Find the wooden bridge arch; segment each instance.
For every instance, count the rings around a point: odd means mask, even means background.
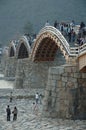
[[[45,26],[45,27],[41,29],[35,40],[33,47],[32,49],[29,44],[28,39],[26,36],[22,36],[19,40],[19,42],[17,46],[17,48],[13,40],[12,43],[11,41],[8,51],[8,56],[11,57],[15,56],[15,54],[18,59],[29,58],[31,58],[33,62],[34,61],[38,62],[41,61],[53,61],[57,50],[58,50],[58,48],[60,49],[67,62],[73,63],[73,59],[74,59],[79,68],[79,71],[84,71],[85,73],[86,69],[86,42],[84,45],[76,47],[70,47],[69,43],[66,40],[59,30],[55,28],[52,26]]]
[[[59,30],[51,26],[47,26],[43,28],[39,33],[35,41],[34,46],[32,50],[31,57],[32,61],[53,61],[54,59],[55,54],[58,49],[59,47],[64,56],[67,61],[68,59],[68,58],[70,55],[73,56],[70,52],[70,47],[68,43],[64,37]]]
[[[32,61],[53,61],[54,59],[55,54],[59,47],[61,51],[67,62],[70,62],[70,64],[74,62],[76,63],[74,64],[77,64],[79,68],[79,72],[80,71],[84,69],[85,71],[86,65],[86,42],[84,45],[75,47],[70,47],[69,43],[67,41],[58,29],[57,29],[52,26],[47,26],[42,29],[41,30],[37,36],[37,37],[34,43],[34,46],[31,53],[31,57]],[[83,57],[83,53],[85,53],[84,55]],[[83,63],[82,61],[83,59]]]
[[[31,50],[28,40],[26,36],[22,36],[19,40],[19,43],[17,49],[16,57],[19,59],[28,58],[31,51]]]
[[[16,45],[13,40],[12,42],[11,40],[10,46],[9,44],[8,55],[10,57],[15,57],[16,55]]]

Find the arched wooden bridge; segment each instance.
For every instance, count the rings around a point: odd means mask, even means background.
[[[9,50],[9,55],[10,57],[16,54],[16,57],[19,58],[27,58],[27,57],[31,58],[31,60],[35,62],[36,60],[36,62],[43,61],[53,61],[57,50],[58,50],[58,48],[60,49],[67,62],[72,63],[73,61],[73,59],[77,61],[76,62],[79,68],[79,70],[81,70],[85,72],[86,70],[86,42],[84,45],[76,47],[70,47],[69,43],[67,41],[58,29],[57,29],[52,26],[45,26],[45,27],[41,29],[35,40],[33,47],[32,49],[30,46],[28,40],[26,36],[22,36],[19,40],[19,43],[15,51],[15,46],[13,45],[13,41],[11,44]]]

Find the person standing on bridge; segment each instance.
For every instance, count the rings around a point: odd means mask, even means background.
[[[69,24],[68,29],[68,37],[70,43],[71,41],[71,28]]]
[[[57,19],[54,23],[54,27],[57,28],[58,22],[57,24]]]
[[[47,19],[47,23],[46,21],[45,26],[49,26],[50,25]]]

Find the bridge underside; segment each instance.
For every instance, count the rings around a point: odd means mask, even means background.
[[[18,55],[18,59],[28,58],[28,51],[25,45],[23,44],[25,43],[22,43],[19,49]]]
[[[47,37],[48,38],[44,38],[41,42],[40,45],[39,45],[34,58],[34,61],[53,61],[57,51],[58,47],[53,40]]]
[[[13,47],[11,47],[9,57],[13,57],[14,55],[14,51]]]
[[[86,73],[86,66],[84,67],[79,71],[82,72]]]

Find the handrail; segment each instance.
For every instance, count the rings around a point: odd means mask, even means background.
[[[78,52],[78,47],[70,47],[70,54],[73,55],[77,55],[79,51]]]
[[[86,43],[85,43],[81,46],[79,46],[79,56],[84,54],[85,52],[86,54]]]

